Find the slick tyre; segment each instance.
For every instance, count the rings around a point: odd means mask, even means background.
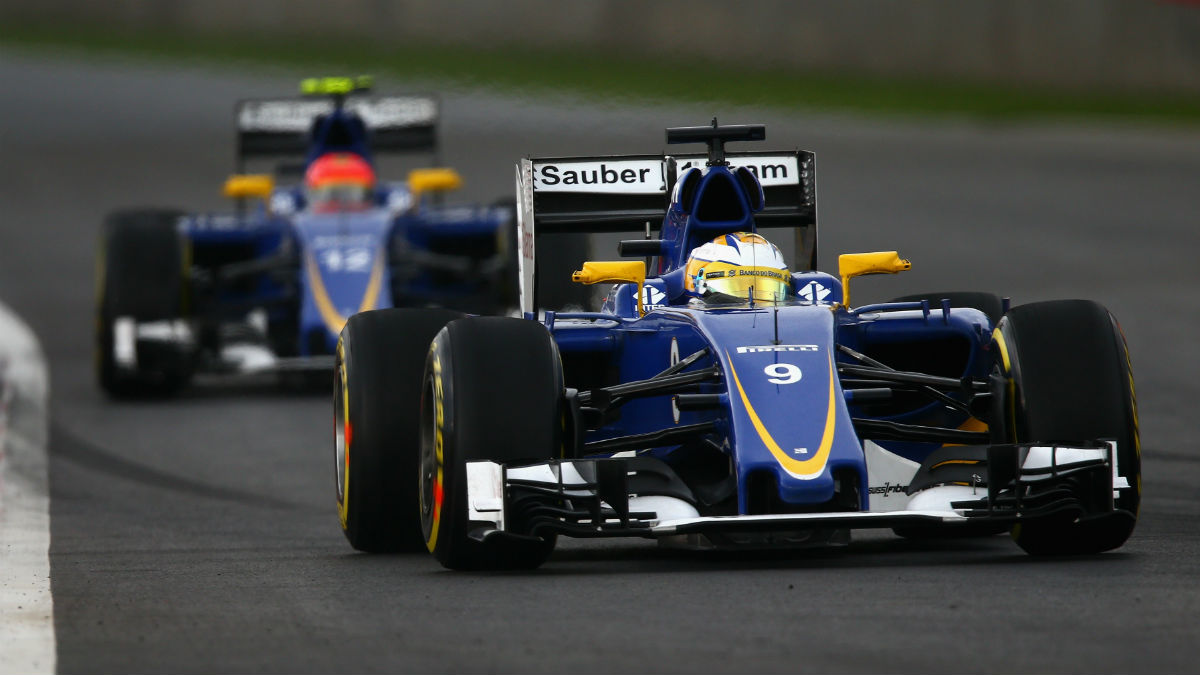
[[[448,324],[433,341],[425,367],[425,384],[421,402],[421,519],[427,549],[448,569],[534,569],[544,562],[556,544],[554,534],[541,537],[495,534],[483,540],[471,536],[476,526],[468,517],[466,463],[481,460],[512,464],[545,461],[561,456],[563,396],[562,371],[557,349],[548,330],[539,322],[501,317],[462,319]]]
[[[1123,545],[1135,527],[1140,498],[1140,451],[1134,382],[1127,347],[1116,319],[1101,305],[1086,300],[1063,300],[1028,304],[1009,310],[995,331],[1004,375],[1009,382],[1005,407],[1007,439],[1014,442],[1063,442],[1110,439],[1117,442],[1118,475],[1128,480],[1129,487],[1116,490],[1115,510],[1052,522],[1035,521],[1019,524],[1011,531],[1015,542],[1032,555],[1063,555],[1100,553]]]
[[[464,316],[460,313],[441,309],[383,309],[352,315],[340,334],[336,355],[333,393],[336,491],[339,520],[346,537],[355,549],[368,552],[397,552],[425,550],[418,512],[418,426],[423,370],[431,339],[449,322]]]
[[[124,339],[133,341],[132,353],[125,351],[118,360],[116,337],[119,321],[123,330],[136,331],[136,323],[168,322],[186,318],[189,300],[187,281],[188,248],[177,227],[181,212],[163,209],[114,211],[103,223],[97,255],[97,287],[95,349],[95,366],[98,383],[103,390],[113,397],[138,397],[168,395],[187,385],[194,368],[194,350],[189,344],[137,341],[135,332]]]
[[[994,327],[1003,315],[1003,303],[1000,297],[994,294],[984,292],[954,291],[952,292],[930,293],[901,296],[894,299],[893,302],[919,302],[924,300],[929,302],[931,310],[940,310],[942,299],[949,299],[951,308],[971,308],[979,310],[988,316]]]

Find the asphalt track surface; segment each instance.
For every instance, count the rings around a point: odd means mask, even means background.
[[[994,290],[1022,302],[1063,297],[1092,297],[1120,318],[1133,353],[1144,451],[1144,498],[1139,527],[1122,550],[1099,556],[1056,560],[1029,559],[1004,536],[967,542],[915,543],[881,533],[859,537],[848,548],[776,555],[703,555],[661,551],[649,542],[563,543],[542,570],[527,574],[446,573],[427,555],[373,556],[353,553],[338,530],[334,506],[329,401],[323,396],[287,395],[267,385],[202,387],[166,402],[112,403],[98,392],[91,374],[94,239],[105,211],[138,203],[220,209],[219,185],[232,164],[231,101],[242,96],[291,93],[299,72],[241,73],[61,57],[30,57],[0,50],[0,294],[39,334],[51,371],[51,566],[59,671],[64,672],[1197,672],[1200,453],[1193,439],[1199,393],[1200,273],[1200,133],[1115,127],[987,126],[955,122],[885,123],[705,106],[627,107],[460,92],[445,96],[444,157],[468,178],[464,197],[488,201],[511,191],[513,160],[525,154],[658,152],[666,125],[705,123],[716,112],[724,122],[766,122],[770,147],[817,150],[823,268],[833,270],[838,252],[897,249],[915,263],[912,272],[856,282],[856,301],[931,290]]]

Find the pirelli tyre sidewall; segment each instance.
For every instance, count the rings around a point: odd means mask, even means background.
[[[167,342],[134,341],[133,364],[120,364],[116,359],[114,335],[118,320],[133,320],[134,326],[148,322],[169,322],[187,319],[190,308],[190,286],[187,280],[190,263],[190,247],[178,227],[181,211],[166,209],[129,209],[110,213],[102,225],[96,258],[96,278],[94,362],[97,380],[101,388],[114,397],[139,397],[171,394],[186,385],[194,370],[195,351],[190,345]]]
[[[1000,368],[1005,377],[1007,390],[1000,411],[1004,416],[1005,440],[1018,443],[1115,439],[1119,473],[1130,486],[1116,491],[1113,512],[1066,522],[1027,522],[1013,527],[1013,539],[1027,552],[1037,555],[1088,554],[1120,547],[1134,531],[1141,493],[1140,444],[1134,380],[1128,349],[1117,321],[1103,306],[1087,300],[1062,300],[1034,303],[1013,308],[1000,322],[994,333]]]
[[[427,356],[421,408],[421,460],[420,479],[422,527],[427,549],[445,566],[452,569],[530,569],[541,565],[553,550],[555,536],[521,538],[499,533],[481,541],[470,536],[473,529],[487,523],[471,523],[467,507],[466,462],[484,460],[507,464],[533,463],[561,457],[563,439],[562,422],[563,391],[561,363],[550,333],[541,323],[522,319],[476,317],[449,323],[434,339]]]
[[[424,543],[420,525],[416,479],[418,460],[418,420],[424,363],[431,339],[447,322],[462,317],[462,313],[440,309],[384,309],[356,314],[350,318],[340,334],[336,355],[333,400],[335,484],[339,522],[350,544],[356,549],[369,552],[424,551]]]

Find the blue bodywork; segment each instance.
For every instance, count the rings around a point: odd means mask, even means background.
[[[443,206],[439,195],[414,192],[406,182],[377,183],[367,208],[330,212],[310,210],[300,185],[275,186],[265,199],[243,199],[234,215],[191,215],[180,220],[192,267],[191,318],[197,323],[203,364],[214,370],[237,370],[239,365],[222,361],[222,350],[227,344],[259,337],[275,356],[301,368],[310,357],[313,370],[326,368],[345,320],[355,312],[398,306],[444,306],[479,313],[504,311],[515,302],[511,206]],[[301,173],[314,160],[330,152],[353,152],[374,165],[373,151],[431,151],[435,146],[436,101],[426,98],[384,98],[357,102],[357,97],[244,101],[239,104],[239,170],[245,158],[273,156],[303,156],[303,164],[286,166],[289,173]]]
[[[935,433],[923,439],[924,428],[984,436],[966,408],[972,392],[965,390],[947,395],[963,404],[957,408],[894,383],[879,384],[841,372],[844,366],[865,366],[856,353],[900,371],[919,372],[948,381],[986,378],[994,362],[991,319],[981,310],[932,302],[896,302],[854,309],[844,305],[842,280],[811,268],[792,274],[794,296],[782,302],[709,305],[684,293],[682,275],[689,251],[723,233],[759,231],[759,220],[772,213],[758,180],[737,175],[745,169],[717,161],[702,169],[689,168],[674,180],[669,202],[660,213],[659,239],[639,243],[641,252],[651,251],[644,316],[639,315],[636,283],[615,284],[596,313],[536,313],[526,304],[526,317],[544,322],[553,334],[562,358],[567,388],[587,393],[578,409],[576,457],[611,457],[613,444],[628,440],[619,450],[661,459],[690,485],[705,516],[869,510],[872,488],[863,444],[870,436],[889,454],[918,464],[942,444]],[[556,182],[539,195],[541,176],[561,177],[564,166],[601,159],[525,160],[519,191],[524,190],[523,242],[544,230],[603,230],[609,222],[646,217],[603,195],[563,194]],[[688,395],[710,395],[705,405],[679,410],[677,391],[607,402],[594,393],[616,385],[652,381],[689,355],[698,355],[683,373],[714,369],[715,376],[693,385]],[[804,179],[793,210],[803,215],[796,230],[815,229],[815,203]],[[662,191],[665,195],[676,160],[665,156]],[[860,428],[878,429],[898,424],[905,433],[863,433]],[[811,173],[811,155],[799,152],[797,165]],[[796,253],[802,264],[815,260],[815,250]],[[671,430],[696,429],[689,437],[670,437]],[[666,431],[669,442],[653,440],[653,433]],[[617,167],[621,158],[608,157],[606,168]],[[538,173],[552,163],[554,172]]]

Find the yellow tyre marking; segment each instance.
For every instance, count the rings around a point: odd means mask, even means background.
[[[1008,349],[1002,331],[998,328],[993,331],[993,338],[1000,351],[1007,390],[1009,421],[1009,426],[1013,436],[1012,441],[1017,443],[1016,432],[1016,415],[1015,384],[1012,365]]]

